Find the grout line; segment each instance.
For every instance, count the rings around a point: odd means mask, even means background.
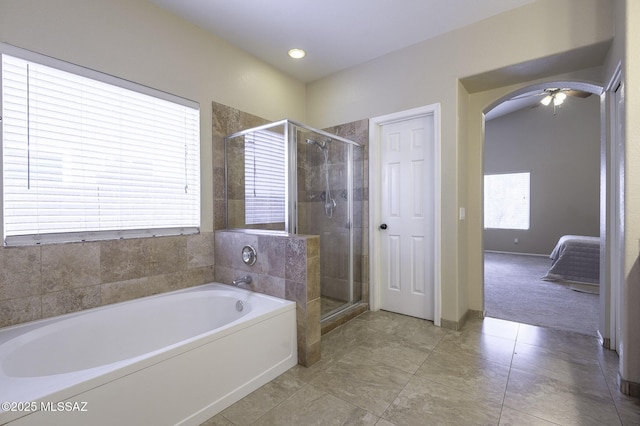
[[[513,362],[516,351],[520,329],[521,324],[516,322],[517,326],[518,324],[516,334],[514,341],[514,345],[508,372],[504,391],[501,405],[500,409],[499,424],[502,419],[503,411],[505,406],[506,394],[509,387],[509,382],[511,378],[511,374],[513,366]]]

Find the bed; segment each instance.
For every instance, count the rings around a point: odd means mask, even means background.
[[[600,255],[600,238],[596,237],[572,235],[566,235],[561,237],[552,252],[550,256],[552,260],[552,264],[543,280],[552,281],[563,281],[578,284],[578,286],[571,286],[576,290],[595,292],[599,289]]]

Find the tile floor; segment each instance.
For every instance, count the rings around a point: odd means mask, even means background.
[[[495,319],[470,320],[460,332],[438,328],[423,320],[380,311],[366,313],[322,336],[322,361],[309,368],[296,366],[207,421],[205,426],[258,425],[374,425],[380,426],[425,425],[640,425],[640,401],[620,394],[616,388],[617,354],[600,347],[595,338],[569,332],[559,331]]]

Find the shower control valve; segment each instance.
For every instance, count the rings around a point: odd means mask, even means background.
[[[254,264],[256,264],[255,263],[257,259],[257,253],[254,247],[250,246],[251,245],[247,245],[243,247],[242,252],[242,259],[244,263],[250,266]]]

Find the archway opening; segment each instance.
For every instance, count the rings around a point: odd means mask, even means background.
[[[485,109],[483,161],[483,253],[484,275],[483,279],[484,305],[486,316],[524,323],[597,335],[599,322],[599,262],[600,244],[600,191],[601,153],[599,96],[603,87],[589,83],[569,81],[551,81],[522,88],[503,97]],[[596,249],[589,249],[593,257],[581,259],[572,253],[565,253],[566,245],[561,247],[562,254],[550,259],[562,238],[568,235],[578,235],[580,242],[589,236]],[[580,262],[591,271],[567,271],[566,261]],[[555,94],[563,94],[562,102],[557,101]],[[548,97],[550,102],[543,106],[540,101]]]

